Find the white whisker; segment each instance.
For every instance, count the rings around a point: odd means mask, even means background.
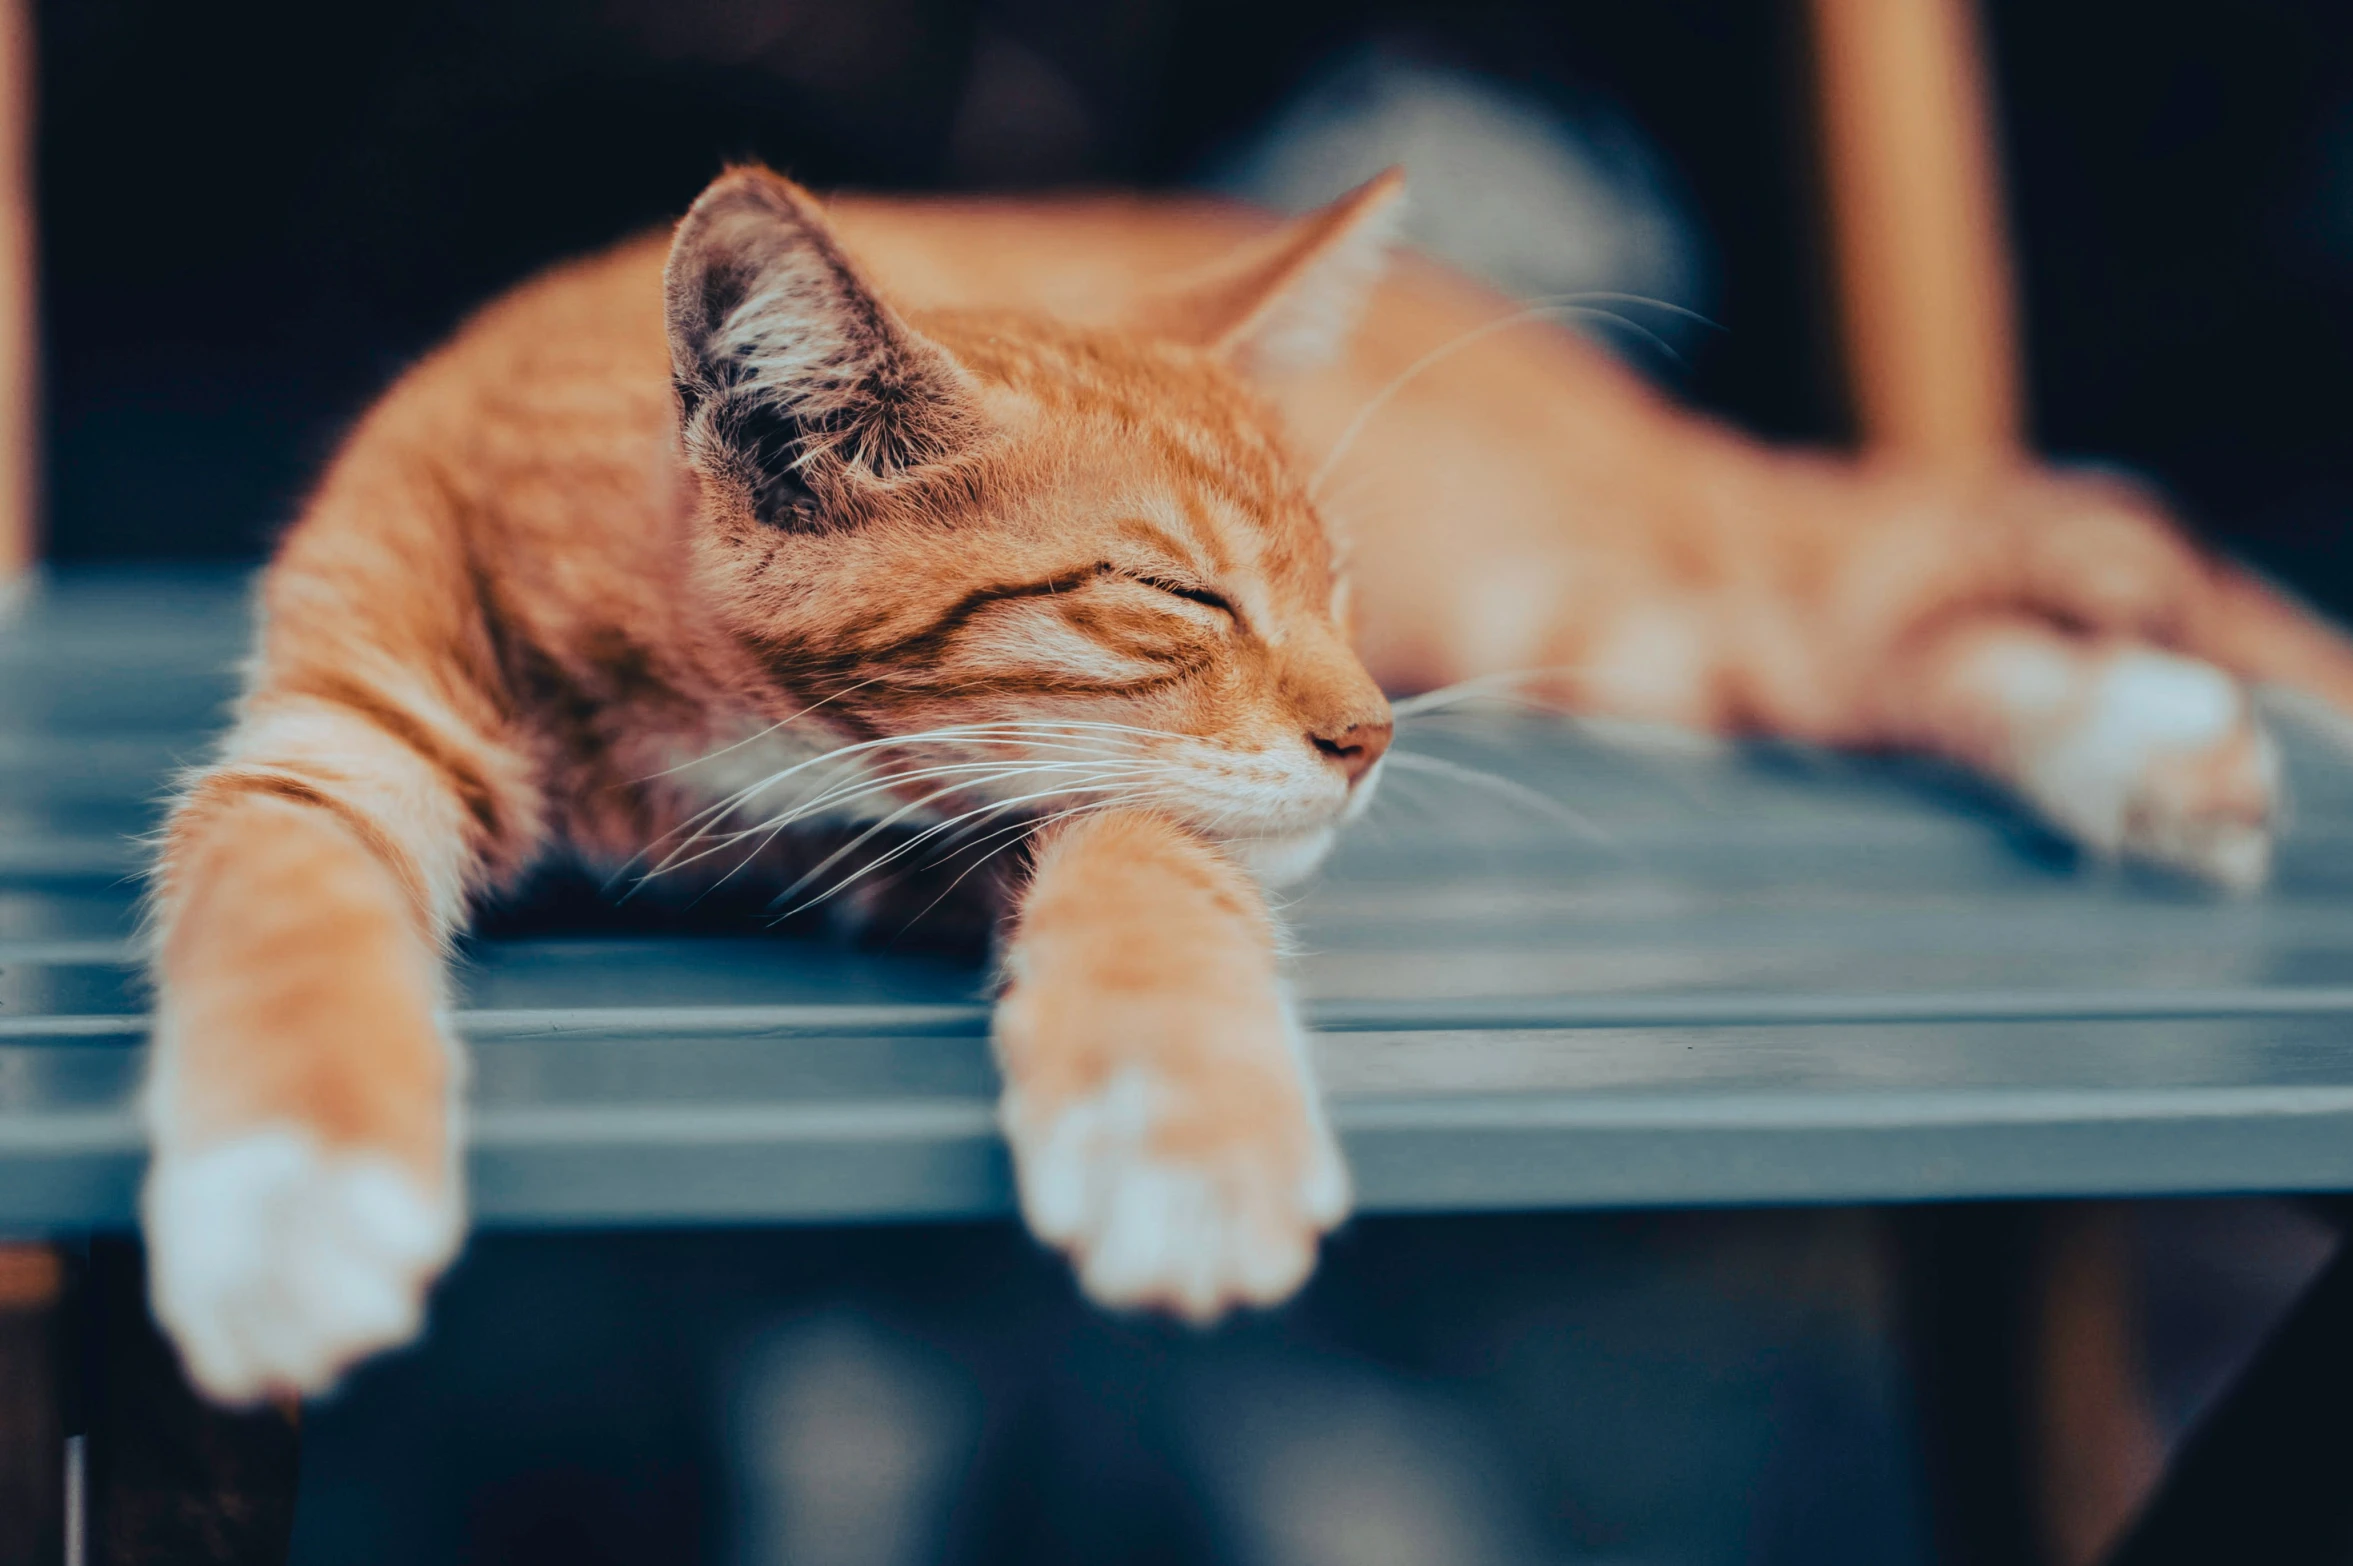
[[[697,836],[647,873],[647,878],[680,870],[748,839],[759,839],[731,876],[746,865],[788,828],[843,803],[891,791],[917,779],[954,778],[950,784],[904,804],[871,826],[849,846],[853,848],[910,815],[956,794],[1021,778],[1060,773],[1087,780],[1120,773],[1118,764],[1055,761],[1019,764],[971,763],[939,766],[889,776],[855,788],[846,787],[799,804],[778,815],[718,837]],[[702,841],[710,845],[682,860],[678,856]]]
[[[838,895],[852,885],[919,848],[923,842],[974,819],[996,815],[1036,800],[1076,794],[1128,792],[1130,787],[1122,782],[1074,788],[1046,790],[977,808],[927,828],[813,896],[776,916],[780,919],[789,918]],[[845,845],[778,895],[778,901],[789,898],[858,845]],[[873,835],[872,829],[858,840],[860,844]]]
[[[912,813],[958,791],[953,787],[942,789],[910,803],[867,828],[864,832],[839,848],[778,895],[788,897],[843,858]],[[1013,808],[1032,799],[1052,797],[1059,793],[1087,791],[1068,787],[1035,792],[984,805],[926,828],[867,868],[875,869],[931,837],[967,820]],[[1094,778],[1123,776],[1123,769],[1095,769]],[[1012,775],[1030,775],[1058,769],[1038,766]]]
[[[1554,710],[1549,703],[1511,695],[1515,688],[1539,679],[1576,675],[1585,672],[1585,666],[1560,665],[1497,672],[1461,681],[1391,702],[1391,711],[1397,718],[1412,718],[1487,696],[1500,696],[1547,710]]]
[[[1486,787],[1539,811],[1594,841],[1618,848],[1617,840],[1589,818],[1548,795],[1501,776],[1434,757],[1391,748],[1386,762],[1408,771],[1417,771]]]
[[[631,867],[667,842],[684,834],[681,850],[701,840],[703,828],[736,811],[761,794],[819,766],[878,751],[935,744],[1023,746],[1028,749],[1059,748],[1107,758],[1113,753],[1076,744],[1078,735],[1097,733],[1169,739],[1188,738],[1168,731],[1082,719],[1048,719],[950,726],[844,744],[772,773],[693,813],[666,831],[616,869],[608,885],[626,875]]]
[[[649,775],[638,781],[647,782],[673,775],[755,743],[804,718],[824,705],[878,682],[884,676],[876,675],[833,693],[726,746],[691,758],[674,766]]]

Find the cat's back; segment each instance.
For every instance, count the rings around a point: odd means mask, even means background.
[[[1418,685],[1447,675],[1438,649],[1466,608],[1452,600],[1465,558],[1553,556],[1564,549],[1562,496],[1582,490],[1622,496],[1609,512],[1647,511],[1647,454],[1661,438],[1664,409],[1607,359],[1539,320],[1509,332],[1491,329],[1514,305],[1435,265],[1407,257],[1376,292],[1342,362],[1272,388],[1306,468],[1335,453],[1321,490],[1355,543],[1366,652],[1384,678]],[[363,424],[341,465],[432,474],[434,487],[460,499],[450,519],[476,557],[515,558],[544,580],[551,561],[627,601],[670,574],[684,502],[662,309],[666,234],[652,233],[545,272],[486,307],[404,379]],[[1003,309],[1040,313],[1077,324],[1114,325],[1143,298],[1269,229],[1273,217],[1232,203],[1184,196],[1076,196],[1029,200],[837,196],[829,206],[843,242],[887,298],[917,317],[932,309]],[[1641,549],[1637,534],[1580,530],[1583,548]],[[1377,404],[1378,429],[1361,427],[1359,413]]]
[[[1078,325],[1116,326],[1141,300],[1271,228],[1270,214],[1204,197],[1115,195],[1018,199],[845,196],[828,203],[839,236],[886,297],[907,311],[998,309],[1040,314]],[[421,363],[385,402],[401,423],[478,457],[529,456],[574,428],[632,431],[631,447],[666,439],[672,414],[661,280],[668,235],[657,231],[541,273],[477,312],[444,348]],[[1437,266],[1408,259],[1374,295],[1361,328],[1341,363],[1277,388],[1278,401],[1317,436],[1419,357],[1514,310],[1512,304]],[[1444,404],[1479,409],[1483,429],[1514,404],[1523,416],[1539,390],[1559,391],[1563,377],[1618,378],[1596,355],[1541,327],[1533,333],[1484,334],[1395,390],[1408,414],[1428,415]]]
[[[454,474],[471,462],[500,472],[511,465],[533,467],[580,453],[579,442],[609,450],[617,438],[628,457],[649,461],[666,442],[672,416],[660,287],[667,235],[649,234],[541,272],[479,310],[443,345],[404,376],[371,416],[362,433],[430,443]]]
[[[661,307],[664,237],[648,236],[539,274],[481,309],[395,381],[352,429],[279,546],[264,585],[258,682],[287,689],[346,686],[357,669],[381,684],[411,687],[410,704],[467,710],[476,726],[494,730],[510,670],[501,648],[531,647],[559,655],[622,626],[640,643],[671,643],[677,535],[684,516]]]

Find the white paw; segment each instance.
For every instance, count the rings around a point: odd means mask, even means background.
[[[378,1155],[325,1151],[307,1131],[275,1126],[190,1155],[158,1154],[142,1198],[153,1306],[199,1388],[223,1402],[248,1402],[271,1394],[321,1392],[356,1360],[415,1337],[421,1323],[424,1292],[456,1250],[462,1226],[456,1202],[432,1197],[397,1163]]]
[[[2279,776],[2277,750],[2257,720],[2246,694],[2225,674],[2206,665],[2153,651],[2133,650],[2118,654],[2097,676],[2077,719],[2029,751],[2021,783],[2030,799],[2059,825],[2096,852],[2144,858],[2240,891],[2259,888],[2269,873]]]
[[[1296,1112],[1269,1117],[1261,1101],[1221,1135],[1169,1135],[1178,1107],[1170,1086],[1131,1066],[1093,1094],[1040,1117],[1009,1093],[1004,1110],[1026,1218],[1037,1236],[1072,1253],[1087,1294],[1108,1307],[1166,1309],[1197,1321],[1211,1320],[1237,1305],[1275,1303],[1295,1291],[1311,1271],[1320,1235],[1345,1217],[1349,1197],[1344,1161],[1310,1094]],[[1199,1127],[1198,1105],[1185,1119]]]

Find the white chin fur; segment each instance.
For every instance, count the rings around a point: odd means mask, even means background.
[[[1312,873],[1327,858],[1335,840],[1335,832],[1329,827],[1312,831],[1278,836],[1235,839],[1228,844],[1230,851],[1257,880],[1270,887],[1294,883]]]
[[[357,1359],[417,1335],[427,1286],[458,1248],[462,1219],[453,1198],[436,1199],[400,1166],[382,1155],[325,1150],[306,1130],[276,1125],[191,1154],[159,1153],[142,1196],[154,1309],[180,1349],[192,1379],[213,1398],[242,1403],[272,1394],[321,1392]]]

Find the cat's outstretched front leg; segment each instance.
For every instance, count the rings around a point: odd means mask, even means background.
[[[1016,1164],[1023,1209],[1035,1233],[1072,1254],[1086,1290],[1103,1304],[1168,1309],[1196,1319],[1288,1296],[1308,1275],[1320,1236],[1346,1213],[1347,1175],[1311,1078],[1300,1031],[1279,981],[1272,926],[1257,884],[1217,850],[1158,816],[1112,811],[1061,826],[1040,853],[1007,955],[1007,982],[994,1027],[1005,1084],[1002,1116]]]
[[[463,1214],[452,1103],[460,1065],[442,1030],[441,942],[459,913],[483,810],[467,807],[468,744],[412,710],[402,718],[406,738],[345,703],[260,693],[219,761],[196,781],[174,811],[158,873],[155,909],[156,1025],[146,1104],[154,1155],[142,1201],[154,1306],[197,1384],[229,1401],[322,1389],[357,1358],[415,1335],[425,1289],[458,1247]]]

